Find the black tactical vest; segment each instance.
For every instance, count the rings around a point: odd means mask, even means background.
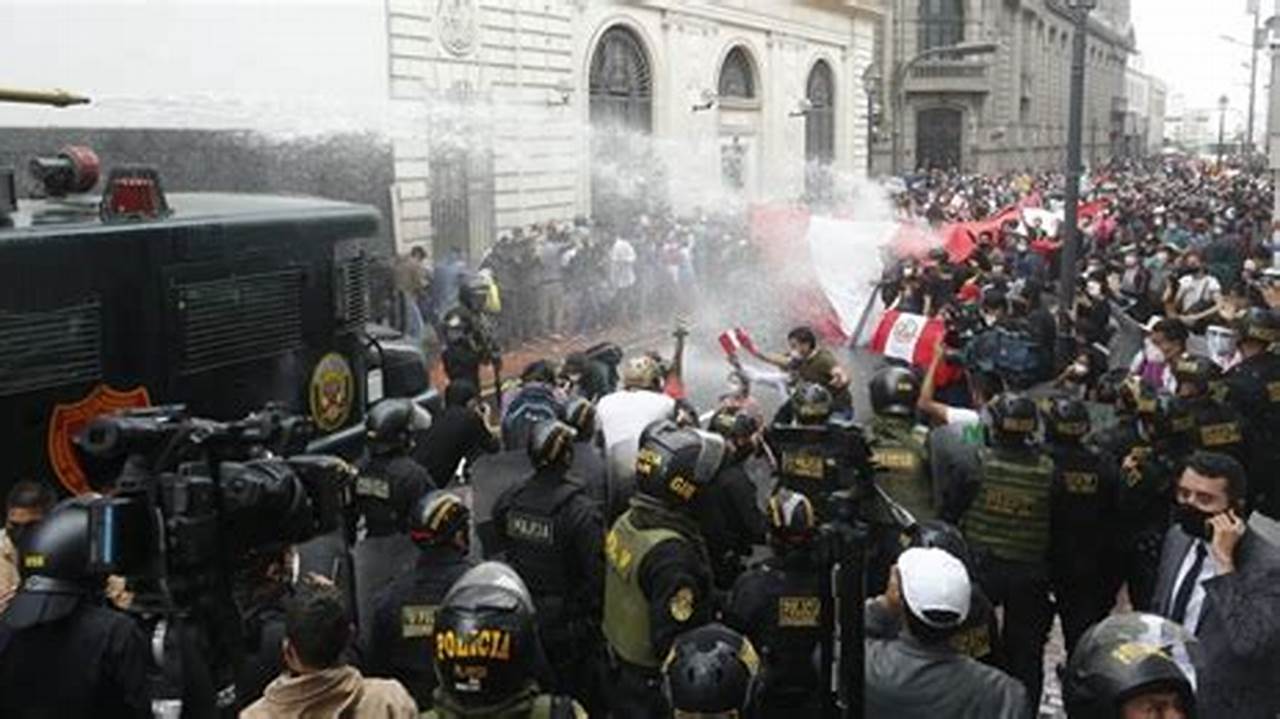
[[[570,547],[571,537],[560,536],[557,518],[561,508],[585,487],[566,477],[557,483],[531,479],[513,493],[504,517],[502,531],[507,540],[508,561],[527,584],[537,607],[540,623],[555,623],[564,612],[567,598],[581,588],[572,586],[565,566]]]

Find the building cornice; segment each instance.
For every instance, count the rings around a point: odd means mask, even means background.
[[[731,7],[683,2],[679,0],[647,0],[638,5],[663,12],[668,22],[677,21],[681,18],[688,18],[700,21],[710,21],[725,27],[766,33],[777,39],[787,38],[817,43],[846,50],[850,47],[854,39],[852,35],[828,30],[774,16]],[[811,7],[837,12],[845,4],[813,3]],[[864,4],[869,0],[860,0]]]

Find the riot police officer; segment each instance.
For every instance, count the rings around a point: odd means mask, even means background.
[[[1092,427],[1089,412],[1083,401],[1073,398],[1056,398],[1049,401],[1045,419],[1047,448],[1054,461],[1054,478],[1051,502],[1050,571],[1057,610],[1061,618],[1068,654],[1085,630],[1110,613],[1115,597],[1107,592],[1109,583],[1097,581],[1112,572],[1107,556],[1113,544],[1109,536],[1115,529],[1114,507],[1117,478],[1114,461],[1082,442]]]
[[[371,675],[395,678],[406,687],[420,708],[430,708],[437,683],[432,660],[432,634],[437,608],[453,583],[475,565],[469,557],[470,541],[470,511],[464,502],[453,493],[438,490],[429,493],[419,500],[411,516],[408,534],[420,552],[412,571],[397,578],[376,601],[366,668]]]
[[[1250,506],[1272,517],[1280,516],[1280,489],[1275,485],[1280,479],[1280,357],[1267,349],[1280,340],[1280,316],[1275,309],[1251,308],[1238,323],[1238,348],[1243,359],[1226,374],[1227,400],[1243,418],[1248,450],[1248,461],[1245,465],[1249,474]]]
[[[979,583],[995,605],[1004,607],[1004,619],[999,642],[1009,673],[1024,684],[1032,707],[1038,706],[1042,686],[1043,650],[1053,618],[1047,562],[1050,538],[1051,494],[1054,471],[1054,461],[1035,444],[1039,417],[1035,402],[1022,394],[1008,393],[997,396],[988,406],[986,444],[978,450],[977,475],[951,488],[944,500],[944,519],[960,518],[960,526],[978,557]]]
[[[89,507],[84,499],[68,499],[58,505],[20,540],[22,583],[11,604],[0,617],[0,715],[17,718],[98,716],[109,717],[151,717],[148,689],[149,645],[142,631],[130,616],[101,606],[102,576],[90,574],[90,530]]]
[[[778,459],[778,485],[802,493],[810,499],[821,520],[828,518],[827,499],[832,492],[855,487],[861,479],[869,479],[871,471],[870,452],[859,427],[849,421],[833,417],[833,401],[830,392],[820,384],[806,383],[795,388],[790,401],[792,421],[772,423],[764,437]]]
[[[1152,614],[1128,613],[1110,616],[1086,632],[1070,657],[1062,676],[1063,699],[1069,719],[1128,719],[1132,717],[1160,717],[1164,719],[1194,719],[1196,715],[1195,674],[1194,663],[1199,656],[1195,638],[1178,624]]]
[[[443,318],[445,348],[442,354],[442,361],[450,381],[465,379],[480,389],[480,367],[488,363],[494,371],[495,386],[500,386],[499,377],[502,365],[501,353],[497,342],[493,319],[485,308],[489,291],[489,283],[480,275],[468,275],[459,283],[459,305],[446,312]]]
[[[822,640],[827,567],[816,554],[817,525],[813,506],[805,495],[781,488],[767,501],[768,541],[774,555],[747,571],[735,582],[725,610],[724,622],[747,636],[763,655],[764,665],[761,681],[760,711],[762,716],[770,717],[793,711],[799,716],[815,716],[822,711],[821,677],[814,660]]]
[[[425,715],[429,719],[577,719],[587,716],[585,710],[569,697],[544,693],[536,679],[543,671],[544,658],[535,627],[533,600],[520,576],[509,567],[498,562],[486,562],[468,571],[451,587],[435,615],[433,656],[439,685],[435,693],[434,709]]]
[[[416,406],[410,399],[385,399],[373,406],[366,417],[367,454],[358,463],[359,474],[356,484],[356,509],[366,534],[355,550],[357,614],[362,626],[362,641],[368,641],[368,622],[364,620],[373,610],[372,600],[393,578],[410,571],[417,553],[407,536],[412,510],[419,499],[434,487],[429,472],[412,458]]]
[[[367,536],[376,537],[405,532],[414,506],[419,498],[434,487],[429,472],[412,458],[417,408],[410,399],[386,399],[373,406],[366,418],[366,436],[368,453],[360,462],[356,493],[358,510],[364,521]]]
[[[1084,441],[1086,445],[1093,447],[1107,456],[1118,458],[1124,458],[1141,440],[1138,425],[1140,416],[1149,416],[1154,412],[1157,393],[1137,377],[1130,375],[1126,369],[1119,369],[1105,375],[1099,383],[1098,398],[1100,402],[1111,404],[1115,412],[1114,421],[1108,425],[1094,428]]]
[[[890,366],[878,370],[869,382],[869,395],[874,417],[870,426],[873,450],[872,461],[877,470],[877,482],[893,499],[904,507],[918,520],[932,519],[936,514],[933,491],[928,473],[923,428],[917,429],[914,420],[915,408],[920,392],[920,380],[915,373],[906,368]]]
[[[663,666],[663,691],[676,717],[737,717],[741,719],[754,719],[758,716],[773,716],[766,712],[758,714],[755,706],[759,683],[760,663],[751,641],[724,625],[713,623],[686,632],[677,639]]]
[[[1162,542],[1169,523],[1168,505],[1174,483],[1181,469],[1181,464],[1194,448],[1195,421],[1184,400],[1168,395],[1160,395],[1153,403],[1154,411],[1138,416],[1139,441],[1121,461],[1121,481],[1117,483],[1116,522],[1117,565],[1113,586],[1107,590],[1114,596],[1120,582],[1127,584],[1129,598],[1135,610],[1144,611],[1150,608],[1154,594]]]
[[[607,470],[602,449],[596,441],[597,435],[597,415],[595,405],[585,398],[573,396],[565,404],[565,422],[575,430],[576,435],[570,474],[586,485],[588,495],[602,507],[607,499]]]
[[[678,634],[710,621],[713,615],[713,579],[707,549],[695,518],[704,490],[713,481],[725,453],[723,438],[703,431],[678,427],[670,420],[662,420],[646,429],[635,464],[637,492],[606,538],[605,606],[603,628],[610,654],[612,672],[610,710],[616,718],[664,716],[669,710],[660,692],[660,663]]]
[[[575,430],[558,420],[549,420],[533,426],[527,452],[536,473],[498,499],[494,509],[494,528],[507,563],[526,581],[537,609],[536,620],[541,639],[550,656],[558,692],[571,693],[595,708],[591,698],[592,686],[583,668],[595,665],[590,653],[598,643],[598,629],[601,613],[599,602],[603,595],[603,522],[600,508],[587,494],[585,485],[567,473],[574,453]]]
[[[1248,454],[1245,443],[1244,426],[1240,416],[1231,406],[1219,400],[1216,395],[1221,388],[1221,371],[1218,365],[1206,357],[1187,355],[1174,362],[1172,369],[1177,382],[1177,396],[1185,400],[1196,424],[1196,445],[1200,449],[1228,454],[1247,467]]]
[[[715,480],[708,488],[703,515],[699,519],[710,552],[717,588],[727,591],[741,572],[755,545],[764,543],[765,522],[759,506],[757,488],[747,470],[746,463],[756,452],[761,427],[755,417],[731,406],[715,411],[709,422],[709,429],[725,439],[727,454],[724,464]]]

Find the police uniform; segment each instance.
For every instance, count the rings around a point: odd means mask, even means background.
[[[894,500],[905,507],[918,520],[933,519],[936,515],[933,490],[929,478],[927,466],[928,457],[924,447],[923,436],[917,432],[912,421],[908,418],[877,416],[871,421],[870,432],[873,438],[871,460],[876,469],[877,482]]]
[[[743,574],[735,583],[725,610],[724,622],[747,636],[760,653],[763,660],[760,716],[773,717],[795,711],[795,716],[817,716],[822,710],[821,678],[814,661],[823,636],[826,588],[824,567],[807,552],[796,552],[766,560]]]
[[[605,540],[606,561],[604,619],[603,629],[612,655],[615,671],[611,708],[614,718],[663,716],[667,710],[659,690],[659,666],[673,640],[682,632],[710,621],[713,616],[713,578],[704,543],[692,521],[671,521],[670,512],[655,511],[645,495],[638,495],[632,499],[632,507],[619,518]]]
[[[869,470],[869,452],[858,425],[833,418],[822,425],[812,426],[775,424],[766,431],[766,439],[778,460],[778,486],[801,493],[811,500],[819,517],[825,520],[829,515],[826,499],[834,492],[857,486],[859,473]]]
[[[592,690],[585,676],[590,653],[597,640],[603,584],[603,519],[598,505],[588,497],[585,486],[562,470],[543,469],[499,499],[494,510],[494,528],[506,560],[527,583],[537,608],[536,619],[541,639],[558,680],[557,690],[583,698]]]
[[[364,518],[368,537],[379,537],[406,532],[411,510],[415,502],[435,486],[428,471],[406,454],[397,452],[390,454],[374,454],[363,459],[358,465],[359,473],[356,485],[356,498],[357,510]]]
[[[1047,561],[1050,537],[1051,495],[1054,467],[1052,459],[1042,452],[985,447],[978,451],[981,482],[976,495],[961,524],[969,543],[981,554],[978,581],[994,605],[1004,607],[1004,623],[999,642],[1009,673],[1023,682],[1033,703],[1039,700],[1043,669],[1043,649],[1053,617]]]
[[[1226,374],[1227,400],[1242,417],[1248,446],[1248,461],[1245,465],[1248,470],[1251,507],[1273,517],[1280,516],[1280,492],[1275,484],[1280,480],[1280,356],[1266,351],[1245,359]]]
[[[356,486],[356,508],[363,517],[367,534],[353,550],[356,581],[356,614],[362,641],[368,642],[370,623],[362,619],[371,616],[374,609],[374,599],[393,579],[411,571],[417,552],[407,535],[409,518],[415,502],[433,488],[429,473],[408,456],[397,453],[389,455],[373,455],[362,460]]]
[[[1198,449],[1227,454],[1238,460],[1244,467],[1248,467],[1248,453],[1245,441],[1245,426],[1241,416],[1233,407],[1209,396],[1205,396],[1188,401],[1188,408],[1195,420],[1196,425],[1195,440]]]
[[[376,599],[366,669],[370,675],[397,679],[409,691],[420,708],[430,707],[437,681],[432,660],[432,634],[436,609],[446,593],[456,580],[473,567],[474,563],[460,551],[451,547],[432,547],[421,552],[412,572],[399,577]]]
[[[977,481],[967,483],[957,497],[968,504],[950,509],[963,519],[958,523],[978,559],[977,579],[993,604],[1004,608],[1004,620],[999,643],[1009,673],[1025,685],[1031,704],[1038,705],[1043,677],[1043,650],[1053,618],[1048,567],[1054,463],[1048,454],[1027,443],[1037,427],[1037,409],[1031,400],[1019,395],[1001,395],[988,406],[990,443],[977,451]]]
[[[1050,552],[1050,564],[1057,609],[1061,618],[1068,654],[1084,630],[1109,614],[1115,595],[1108,592],[1110,582],[1098,581],[1114,572],[1107,557],[1114,543],[1110,535],[1115,531],[1116,461],[1080,444],[1056,442],[1048,446],[1055,468],[1053,481]]]
[[[734,460],[722,469],[707,492],[705,507],[699,520],[711,560],[716,588],[727,591],[741,572],[755,545],[764,543],[764,519],[759,507],[756,486],[748,472],[743,458]]]
[[[1195,422],[1182,400],[1162,395],[1155,415],[1141,419],[1141,439],[1128,453],[1136,460],[1136,468],[1123,469],[1124,458],[1119,459],[1122,467],[1117,485],[1116,522],[1117,565],[1113,584],[1109,589],[1113,595],[1121,582],[1126,583],[1130,602],[1135,610],[1146,611],[1152,606],[1163,539],[1169,523],[1170,503],[1174,486],[1185,459],[1193,449]]]

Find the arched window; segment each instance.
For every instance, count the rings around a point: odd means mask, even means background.
[[[633,31],[623,26],[613,26],[603,34],[592,57],[589,80],[589,105],[592,124],[648,132],[652,125],[652,78],[649,61],[640,40]]]
[[[746,51],[741,47],[734,47],[727,55],[722,65],[718,85],[718,96],[723,98],[752,99],[756,97],[754,71],[751,60]]]
[[[818,61],[810,71],[806,87],[806,97],[811,105],[806,117],[806,160],[829,164],[834,157],[834,83],[833,74],[829,64],[824,61]]]
[[[919,9],[919,51],[958,44],[964,40],[964,8],[965,0],[920,0]]]

